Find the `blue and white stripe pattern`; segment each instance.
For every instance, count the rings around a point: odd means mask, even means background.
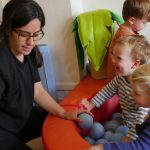
[[[130,129],[127,136],[132,139],[134,140],[138,137],[136,133],[136,124],[140,124],[143,123],[145,117],[148,113],[149,112],[149,108],[138,107],[132,96],[131,91],[131,86],[126,77],[116,76],[113,80],[95,95],[91,100],[93,104],[97,107],[100,107],[104,102],[112,97],[116,94],[118,94],[121,108],[122,110],[122,117],[124,125],[128,126]]]

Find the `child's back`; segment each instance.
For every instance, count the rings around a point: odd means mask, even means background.
[[[116,71],[113,65],[111,58],[111,53],[114,45],[119,38],[123,36],[126,36],[134,34],[132,31],[128,30],[126,26],[124,25],[120,25],[115,35],[112,40],[109,48],[108,57],[107,64],[108,62],[107,67],[108,68],[110,69],[107,69],[107,76],[109,81],[116,75]]]

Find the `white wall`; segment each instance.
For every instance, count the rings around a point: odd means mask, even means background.
[[[122,9],[122,5],[124,1],[122,0],[115,0],[115,3],[114,0],[70,0],[71,4],[72,14],[74,16],[80,15],[79,14],[87,11],[91,11],[97,9],[108,9],[113,11],[121,15]]]
[[[4,5],[10,0],[1,0],[2,5],[4,8]]]
[[[82,2],[83,10],[86,11],[90,11],[96,9],[108,9],[113,11],[121,15],[122,9],[122,7],[124,0],[114,0],[116,1],[112,0],[81,0]]]
[[[38,0],[36,1],[40,4],[44,11],[46,16],[46,22],[45,31],[46,35],[44,39],[40,42],[43,43],[48,43],[51,48],[54,64],[55,72],[55,76],[58,89],[69,90],[73,88],[79,81],[80,80],[78,67],[76,50],[74,42],[74,35],[72,31],[72,24],[73,20],[71,11],[70,2],[69,0],[42,0]]]

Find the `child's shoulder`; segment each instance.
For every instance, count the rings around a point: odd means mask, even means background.
[[[134,33],[129,30],[125,25],[120,25],[115,35],[116,36],[119,38],[120,37],[124,36],[133,35]]]
[[[122,25],[120,25],[113,38],[111,44],[112,47],[120,37],[127,36],[135,34],[133,33],[129,30],[128,30],[126,26]]]

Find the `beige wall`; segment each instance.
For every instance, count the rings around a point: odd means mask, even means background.
[[[38,2],[42,7],[45,13],[46,17],[46,22],[45,31],[46,35],[45,38],[40,42],[42,43],[46,43],[51,47],[54,64],[55,74],[56,81],[58,89],[69,90],[73,88],[79,81],[79,73],[77,59],[76,51],[74,43],[74,35],[72,32],[72,21],[73,21],[70,4],[70,0],[42,0],[37,0]]]

